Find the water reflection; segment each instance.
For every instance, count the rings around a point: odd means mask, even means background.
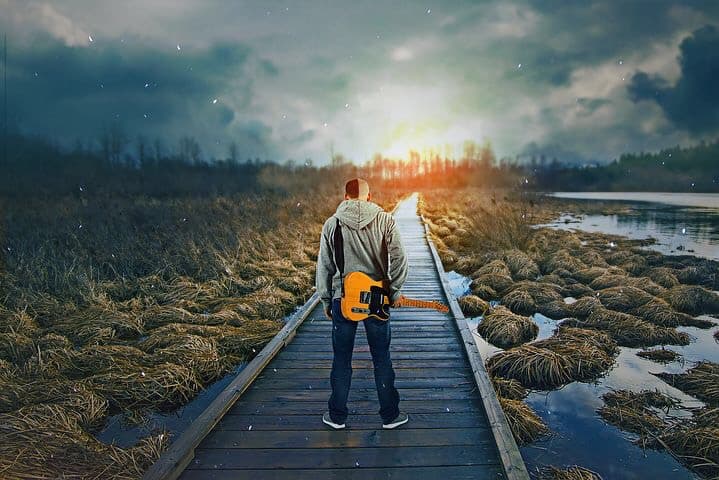
[[[568,214],[563,215],[556,221],[545,225],[566,230],[576,229],[591,232],[600,232],[620,235],[634,239],[656,238],[658,244],[645,247],[666,254],[692,254],[713,259],[719,259],[719,208],[678,206],[651,202],[647,201],[621,201],[631,205],[631,212],[613,215],[585,215],[579,216]],[[719,202],[719,195],[714,195],[708,203]],[[582,201],[592,201],[592,199],[585,199]]]

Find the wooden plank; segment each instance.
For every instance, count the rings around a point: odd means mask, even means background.
[[[434,365],[424,368],[418,368],[411,365],[407,368],[394,368],[398,378],[409,379],[417,379],[421,378],[436,379],[445,379],[445,378],[474,380],[465,367],[459,370],[450,370],[433,366]],[[258,380],[272,380],[270,379],[288,375],[295,379],[329,379],[332,368],[316,366],[312,368],[290,368],[281,370],[271,369],[266,369],[258,378]],[[372,368],[353,370],[353,379],[373,379],[375,374]]]
[[[250,430],[235,431],[213,430],[203,442],[203,448],[338,448],[342,447],[355,448],[377,447],[381,446],[390,447],[444,446],[453,445],[476,445],[489,443],[493,446],[493,441],[489,427],[461,428],[443,428],[441,436],[433,429],[413,428],[398,430],[387,430],[377,429],[357,430],[353,429],[342,432],[333,432],[326,429],[306,431],[289,430],[285,431]]]
[[[234,414],[228,413],[218,425],[216,430],[236,430],[243,431],[266,430],[275,430],[282,431],[289,430],[310,431],[315,430],[326,431],[327,427],[321,422],[321,411],[313,415],[298,414],[294,415],[282,415]],[[453,412],[447,413],[435,412],[433,413],[412,413],[410,421],[413,429],[473,428],[489,427],[483,412]],[[356,414],[346,420],[351,430],[378,430],[381,426],[381,417],[377,414]]]
[[[392,353],[392,362],[396,359],[463,359],[465,354],[459,350],[453,351],[428,351],[414,352],[400,351]],[[295,351],[293,352],[283,352],[283,359],[305,360],[320,359],[327,359],[332,360],[332,351],[320,352],[307,352]],[[362,351],[353,351],[353,359],[371,360],[371,356],[368,350]]]
[[[295,402],[288,404],[281,404],[273,402],[248,402],[241,397],[227,413],[235,413],[277,415],[307,414],[314,415],[324,412],[327,408],[327,400]],[[480,399],[471,397],[458,400],[411,400],[401,399],[401,406],[408,411],[415,413],[470,412],[480,411],[483,407]],[[377,414],[379,410],[379,405],[376,398],[371,401],[357,401],[351,398],[348,404],[348,408],[351,415],[363,413],[368,414]]]
[[[327,401],[329,394],[329,390],[316,390],[288,391],[257,391],[253,390],[245,394],[248,401],[269,402],[269,401],[284,402],[315,401]],[[437,389],[426,388],[422,389],[401,389],[400,394],[402,400],[448,400],[465,399],[473,392],[477,390],[476,386],[471,387],[465,386],[446,389],[441,388]],[[350,402],[355,401],[377,400],[377,393],[375,388],[369,389],[352,389],[349,396]]]
[[[393,356],[392,361],[395,371],[407,368],[427,368],[434,367],[441,368],[451,371],[458,369],[463,369],[467,366],[463,358],[459,357],[452,359],[398,359]],[[321,368],[331,368],[333,359],[331,358],[307,360],[303,359],[286,359],[283,354],[282,358],[278,358],[272,362],[270,366],[277,369],[290,368],[304,369]],[[355,372],[364,369],[372,370],[374,366],[371,359],[358,359],[357,356],[353,356],[352,367]]]
[[[496,464],[495,446],[491,444],[480,444],[475,446],[387,447],[373,447],[353,449],[339,448],[324,449],[320,455],[313,449],[288,448],[280,449],[197,449],[195,461],[191,465],[191,469],[259,469],[324,468],[351,468],[364,465],[371,465],[376,468],[390,468],[419,466],[462,465],[486,465]]]
[[[460,331],[465,349],[475,377],[480,396],[483,401],[488,419],[490,423],[500,457],[508,480],[529,480],[527,469],[500,404],[474,339],[467,326],[466,321],[457,301],[449,287],[442,264],[429,232],[428,224],[424,221],[424,226],[428,242],[436,268],[440,275],[441,282],[453,316]]]
[[[282,347],[292,340],[297,329],[319,301],[319,295],[315,292],[307,301],[303,307],[290,318],[281,330],[233,380],[169,447],[151,467],[143,474],[143,480],[176,479],[192,459],[194,450],[248,387]]]
[[[300,469],[282,470],[278,469],[266,470],[191,470],[180,479],[211,480],[236,480],[240,478],[271,478],[275,480],[378,480],[469,480],[502,478],[503,474],[502,466],[497,465],[467,466],[416,467],[411,466],[392,468],[368,468],[361,466],[353,468],[333,469]]]
[[[329,377],[304,379],[291,377],[285,375],[279,378],[265,378],[262,382],[262,388],[266,390],[295,390],[330,389],[330,384]],[[453,388],[464,385],[471,385],[474,379],[452,378],[415,378],[397,377],[395,380],[395,385],[397,389],[413,388]],[[373,377],[355,378],[353,376],[351,384],[353,389],[371,389],[375,388],[375,381]]]

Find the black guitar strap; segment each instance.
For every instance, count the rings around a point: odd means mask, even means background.
[[[341,290],[342,297],[344,297],[343,271],[344,269],[344,255],[343,240],[340,223],[339,219],[337,217],[336,222],[336,226],[333,237],[334,249],[335,263],[338,269],[340,274]]]

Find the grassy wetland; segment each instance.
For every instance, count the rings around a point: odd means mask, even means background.
[[[341,193],[332,188],[304,189],[288,184],[262,184],[262,178],[273,179],[273,171],[258,173],[256,189],[210,195],[103,194],[83,185],[70,194],[3,199],[0,329],[0,478],[138,478],[179,433],[157,421],[159,414],[177,412],[208,388],[249,361],[282,327],[284,317],[306,301],[314,284],[314,268],[322,222],[335,208]],[[137,436],[121,445],[101,433],[112,420],[133,429]],[[399,194],[387,193],[374,201],[391,209]]]
[[[625,202],[569,200],[516,192],[467,189],[454,191],[437,189],[422,192],[419,208],[429,227],[445,268],[455,280],[460,306],[471,325],[507,418],[527,464],[538,478],[696,478],[713,478],[719,475],[719,444],[716,418],[719,352],[715,339],[719,337],[719,261],[687,254],[674,244],[671,251],[648,238],[632,238],[600,230],[602,218],[646,215],[650,208]],[[584,217],[592,218],[590,231],[572,228],[574,223],[588,224]]]

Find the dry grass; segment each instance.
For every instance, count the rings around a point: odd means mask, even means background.
[[[562,469],[554,466],[546,466],[538,470],[537,480],[602,480],[602,477],[597,473],[583,467],[574,465]]]
[[[483,300],[479,297],[475,295],[466,295],[459,298],[458,301],[460,307],[465,317],[475,317],[484,315],[490,309],[489,303]]]
[[[479,276],[472,280],[470,287],[473,293],[481,297],[480,292],[482,287],[490,287],[496,294],[503,295],[512,287],[514,282],[510,276],[497,273],[486,273]]]
[[[626,313],[651,301],[654,297],[640,289],[629,286],[623,286],[621,287],[612,287],[599,290],[596,293],[597,297],[605,307],[609,309]]]
[[[588,381],[596,378],[608,370],[613,363],[617,345],[605,334],[589,330],[561,327],[555,335],[549,338],[502,352],[490,358],[487,363],[488,370],[492,375],[519,381],[524,387],[542,390],[557,388],[573,381]]]
[[[644,358],[660,363],[669,363],[677,360],[681,358],[680,354],[672,350],[662,348],[658,349],[644,350],[636,353],[638,356]]]
[[[520,383],[516,380],[493,376],[491,379],[493,386],[498,396],[514,400],[523,400],[528,394],[527,389]]]
[[[541,419],[530,407],[520,400],[514,400],[507,398],[499,397],[500,404],[504,412],[513,435],[518,445],[524,445],[533,442],[543,435],[549,433],[548,428]]]
[[[659,431],[664,428],[665,423],[652,408],[667,410],[678,405],[677,401],[657,391],[643,391],[638,393],[626,390],[618,390],[603,394],[604,405],[597,411],[606,421],[624,430],[643,435]]]
[[[635,347],[646,347],[656,345],[687,345],[691,342],[689,335],[684,332],[679,332],[673,329],[653,325],[635,316],[603,308],[596,308],[581,325],[606,331],[620,346]]]
[[[499,306],[494,308],[487,313],[477,327],[477,331],[481,336],[494,345],[504,349],[513,347],[532,340],[537,336],[539,330],[538,327],[531,318],[515,314],[505,307]]]
[[[311,294],[321,225],[342,197],[325,190],[301,193],[264,191],[227,197],[147,198],[91,198],[84,204],[72,198],[14,206],[13,221],[2,225],[12,248],[3,251],[3,269],[0,274],[4,302],[0,312],[0,478],[138,478],[167,444],[167,434],[154,434],[129,449],[103,445],[92,436],[116,412],[132,419],[150,411],[171,411],[191,401],[199,391],[260,351],[282,326],[281,319]],[[387,209],[400,195],[392,193],[382,202]]]
[[[713,313],[719,313],[719,295],[716,294],[702,287],[694,285],[679,285],[667,290],[663,297],[674,309],[688,314],[695,315]]]
[[[654,374],[669,384],[714,406],[719,406],[719,364],[714,363],[707,361],[702,361],[686,372],[681,374],[660,373]]]

